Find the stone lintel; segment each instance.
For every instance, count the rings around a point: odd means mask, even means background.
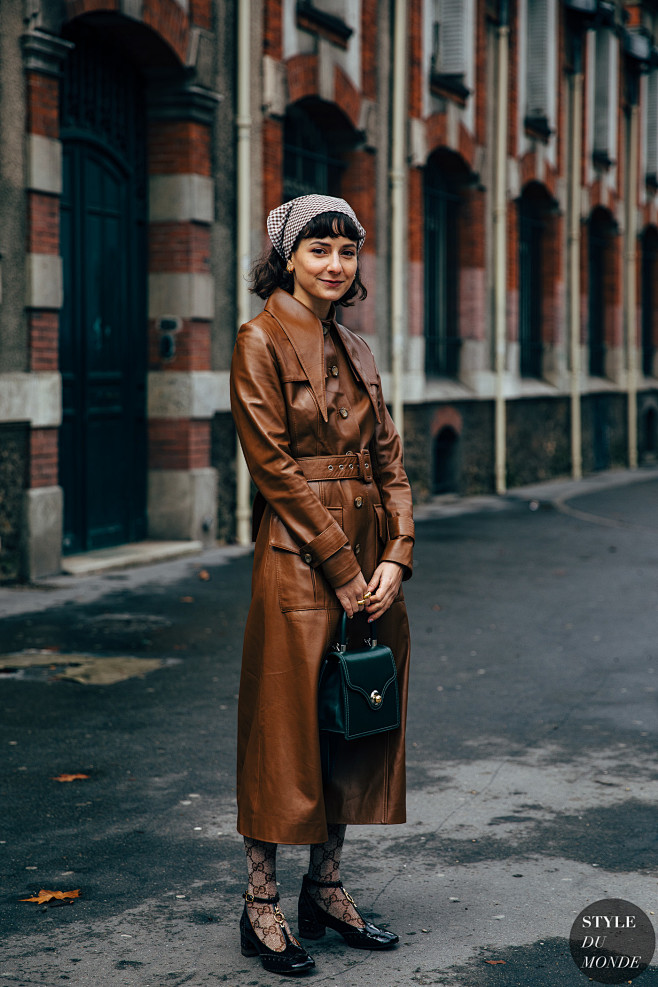
[[[149,419],[209,419],[219,412],[226,412],[230,410],[229,388],[229,371],[193,371],[189,372],[169,371],[153,371],[148,373],[147,384],[147,414]]]
[[[214,184],[212,178],[195,174],[175,174],[171,175],[152,175],[149,180],[149,215],[151,222],[174,221],[194,221],[211,224],[214,218]]]
[[[63,301],[63,291],[62,258],[53,254],[28,253],[26,257],[27,275],[27,287],[26,308],[57,310],[61,308]]]
[[[23,373],[22,372],[0,374],[0,423],[28,421],[35,428],[58,427],[61,423],[61,375],[57,372],[41,372]]]
[[[149,277],[149,318],[156,318],[166,315],[190,319],[200,319],[211,320],[214,316],[214,283],[211,275],[199,273],[151,273]]]
[[[27,139],[27,186],[29,190],[56,195],[61,195],[62,189],[62,145],[59,140],[36,134],[28,134]]]

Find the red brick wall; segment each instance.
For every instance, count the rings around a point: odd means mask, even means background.
[[[45,487],[57,485],[58,479],[58,430],[53,428],[33,428],[30,432],[29,463],[30,488]]]
[[[210,226],[195,222],[151,222],[149,229],[149,271],[153,273],[174,273],[181,272],[210,273]]]
[[[59,196],[35,192],[28,192],[28,204],[27,252],[59,255]]]
[[[274,58],[280,60],[282,56],[282,4],[281,0],[265,0],[264,9],[264,31],[263,44],[264,52]]]
[[[59,312],[33,310],[28,315],[30,358],[30,370],[34,372],[45,371],[54,371],[58,370],[59,326]]]
[[[262,136],[263,148],[263,199],[265,216],[274,208],[280,204],[283,198],[283,120],[266,117],[263,122]]]
[[[363,96],[371,100],[377,100],[377,61],[378,39],[378,0],[362,0],[361,11],[361,46],[362,78],[361,85]]]
[[[211,369],[211,324],[205,320],[192,320],[184,319],[182,323],[181,330],[174,334],[175,344],[175,354],[173,359],[166,361],[162,359],[160,351],[161,333],[156,324],[156,320],[149,320],[149,370],[202,371]]]
[[[211,439],[211,422],[206,420],[170,419],[150,419],[148,425],[149,447],[149,468],[156,470],[170,469],[175,470],[188,470],[207,467],[210,461]]]
[[[189,121],[156,121],[151,122],[149,130],[149,170],[151,174],[195,174],[210,176],[212,171],[211,132],[209,126]],[[149,272],[153,274],[175,274],[180,273],[211,274],[211,232],[209,224],[191,221],[169,222],[154,221],[149,224]],[[173,358],[164,360],[160,354],[161,335],[152,319],[149,323],[149,365],[152,370],[175,371],[202,371],[211,369],[211,321],[187,319],[175,336],[175,353]],[[151,468],[192,468],[152,465],[172,459],[169,451],[160,450],[159,445],[163,439],[162,430],[149,430],[149,439],[152,445],[150,458]],[[197,450],[195,461],[198,465],[209,466],[209,459],[199,464]],[[174,435],[180,426],[170,423]],[[168,439],[164,445],[169,450]]]
[[[155,120],[150,122],[148,138],[149,170],[150,174],[198,174],[211,177],[211,137],[210,128],[204,124],[188,121],[173,121]]]
[[[207,30],[212,30],[212,4],[211,0],[190,0],[189,9],[189,15],[191,24]]]
[[[287,64],[289,102],[294,103],[306,97],[317,95],[319,90],[318,71],[318,59],[316,54],[300,54],[290,58]]]
[[[32,71],[26,74],[27,133],[54,139],[59,138],[59,79]],[[27,225],[25,250],[29,253],[42,253],[57,256],[60,250],[59,233],[59,196],[29,191],[26,194],[26,211]],[[57,371],[59,355],[59,312],[33,309],[27,312],[30,372]],[[28,483],[31,488],[52,486],[58,484],[58,429],[31,429],[30,440]]]
[[[354,128],[358,128],[360,123],[361,95],[355,87],[350,79],[340,66],[336,66],[334,76],[335,101],[348,118]]]
[[[422,87],[428,81],[423,79],[422,64],[422,44],[423,0],[409,0],[408,5],[409,16],[408,25],[409,37],[408,41],[409,61],[408,86],[408,98],[409,116],[417,118],[422,118]]]
[[[28,133],[54,138],[59,138],[59,80],[30,70],[27,74],[27,127]]]

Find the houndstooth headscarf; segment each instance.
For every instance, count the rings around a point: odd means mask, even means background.
[[[267,218],[267,230],[272,243],[279,254],[286,260],[290,258],[294,242],[299,234],[313,217],[326,212],[337,212],[346,214],[354,223],[359,233],[357,250],[361,249],[367,233],[359,222],[351,206],[343,198],[314,194],[310,194],[293,199],[272,210]]]

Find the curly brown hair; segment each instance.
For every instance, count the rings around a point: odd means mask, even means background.
[[[250,273],[250,291],[263,299],[267,299],[278,287],[293,295],[294,289],[294,276],[287,270],[285,261],[274,247],[269,252],[265,252],[255,263]],[[313,217],[299,233],[293,245],[292,252],[296,250],[302,240],[307,238],[344,237],[359,243],[359,232],[350,217],[341,212],[326,212]],[[361,280],[358,265],[355,278],[349,289],[335,304],[342,306],[354,305],[354,298],[365,299],[368,292]]]

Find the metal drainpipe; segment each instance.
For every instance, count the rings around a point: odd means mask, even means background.
[[[506,260],[507,180],[507,130],[509,63],[509,32],[507,2],[501,0],[499,7],[499,19],[496,31],[496,113],[494,197],[493,215],[494,321],[495,356],[495,484],[497,494],[503,494],[506,490],[506,413],[505,390],[506,326]]]
[[[580,285],[580,235],[581,184],[580,177],[582,150],[582,98],[583,86],[582,63],[582,35],[573,38],[574,50],[573,71],[569,76],[569,113],[570,117],[568,191],[569,208],[567,245],[569,286],[568,291],[569,303],[568,316],[570,351],[571,462],[572,460],[572,477],[579,480],[582,476],[581,372]]]
[[[390,182],[391,221],[390,234],[390,259],[391,353],[392,398],[393,419],[402,440],[404,435],[404,397],[403,390],[405,322],[404,294],[407,256],[404,221],[407,183],[406,168],[406,148],[405,133],[407,116],[406,109],[406,84],[407,8],[406,0],[396,0],[395,7],[393,50],[392,136]]]
[[[244,0],[238,4],[237,122],[237,251],[238,257],[236,295],[237,305],[237,329],[250,318],[250,295],[246,278],[250,267],[251,195],[251,129],[252,123],[250,110],[251,90],[251,60],[250,56],[251,0]],[[250,476],[241,446],[238,440],[236,452],[236,514],[237,540],[240,545],[250,545],[251,539]]]
[[[629,109],[626,144],[626,189],[625,288],[624,309],[625,337],[627,352],[627,398],[628,462],[629,468],[634,469],[638,466],[637,437],[637,340],[636,317],[636,279],[637,231],[638,109],[637,95],[634,90]],[[636,88],[637,80],[633,80],[630,85]]]

